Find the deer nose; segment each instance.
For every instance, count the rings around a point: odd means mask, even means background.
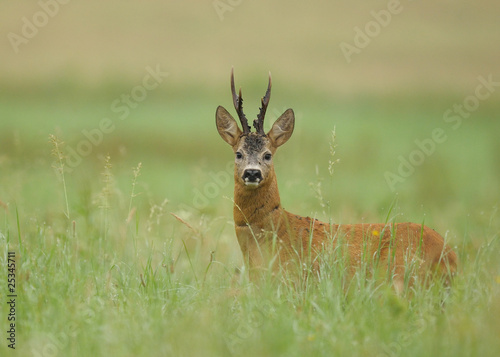
[[[245,182],[246,183],[259,183],[262,179],[262,175],[260,170],[254,169],[246,169],[243,174],[243,179]]]

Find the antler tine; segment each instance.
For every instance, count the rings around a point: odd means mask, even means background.
[[[264,96],[261,100],[262,107],[261,108],[256,120],[254,120],[253,124],[258,134],[266,136],[263,127],[263,123],[268,104],[269,104],[271,91],[272,82],[271,78],[271,74],[269,71],[269,78],[268,87],[266,92]]]
[[[234,66],[231,71],[231,88],[233,100],[234,105],[242,126],[243,131],[243,135],[250,133],[250,126],[248,125],[248,121],[244,113],[243,112],[242,103],[243,101],[241,92],[241,88],[240,87],[239,94],[239,95],[236,94],[234,82]]]

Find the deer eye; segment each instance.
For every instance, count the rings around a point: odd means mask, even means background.
[[[242,159],[243,156],[241,152],[236,152],[236,159]]]
[[[267,161],[270,161],[272,157],[273,156],[269,153],[267,153],[264,155],[264,159]]]

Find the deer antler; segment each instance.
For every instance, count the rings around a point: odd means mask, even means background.
[[[258,115],[256,120],[254,120],[253,125],[257,131],[258,134],[265,136],[265,133],[263,127],[263,123],[268,104],[269,104],[271,91],[272,82],[271,79],[271,74],[269,71],[269,81],[267,90],[264,97],[261,100],[262,107],[260,108],[260,112]]]
[[[250,126],[248,125],[248,121],[244,113],[243,112],[242,103],[243,101],[241,92],[241,88],[240,87],[239,94],[239,95],[236,94],[234,82],[234,66],[231,71],[231,89],[233,98],[233,102],[237,113],[241,123],[243,131],[242,135],[246,135],[250,133]]]

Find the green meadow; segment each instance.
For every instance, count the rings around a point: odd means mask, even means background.
[[[53,0],[50,14],[39,3],[1,4],[0,135],[0,356],[498,356],[500,352],[500,140],[500,86],[497,2],[463,3],[401,1],[396,9],[383,0],[367,4],[292,4],[288,2],[213,1],[202,4],[110,2],[104,5],[96,1],[59,3]],[[271,71],[274,84],[265,122],[266,129],[290,106],[296,112],[295,134],[277,153],[274,160],[283,208],[295,213],[337,223],[378,222],[422,222],[440,232],[459,256],[459,271],[450,289],[416,287],[399,297],[389,286],[373,284],[361,271],[351,282],[343,279],[342,264],[325,265],[319,276],[296,285],[270,277],[259,285],[248,280],[232,222],[233,152],[220,138],[215,127],[215,109],[221,104],[234,115],[229,84],[231,66],[235,68],[236,87],[242,87],[246,115],[255,118]],[[367,38],[347,60],[340,43],[356,46],[356,35]],[[15,288],[8,285],[10,251],[15,255]],[[15,350],[9,346],[13,321]],[[368,24],[385,15],[384,24]],[[29,38],[27,21],[35,26]]]

